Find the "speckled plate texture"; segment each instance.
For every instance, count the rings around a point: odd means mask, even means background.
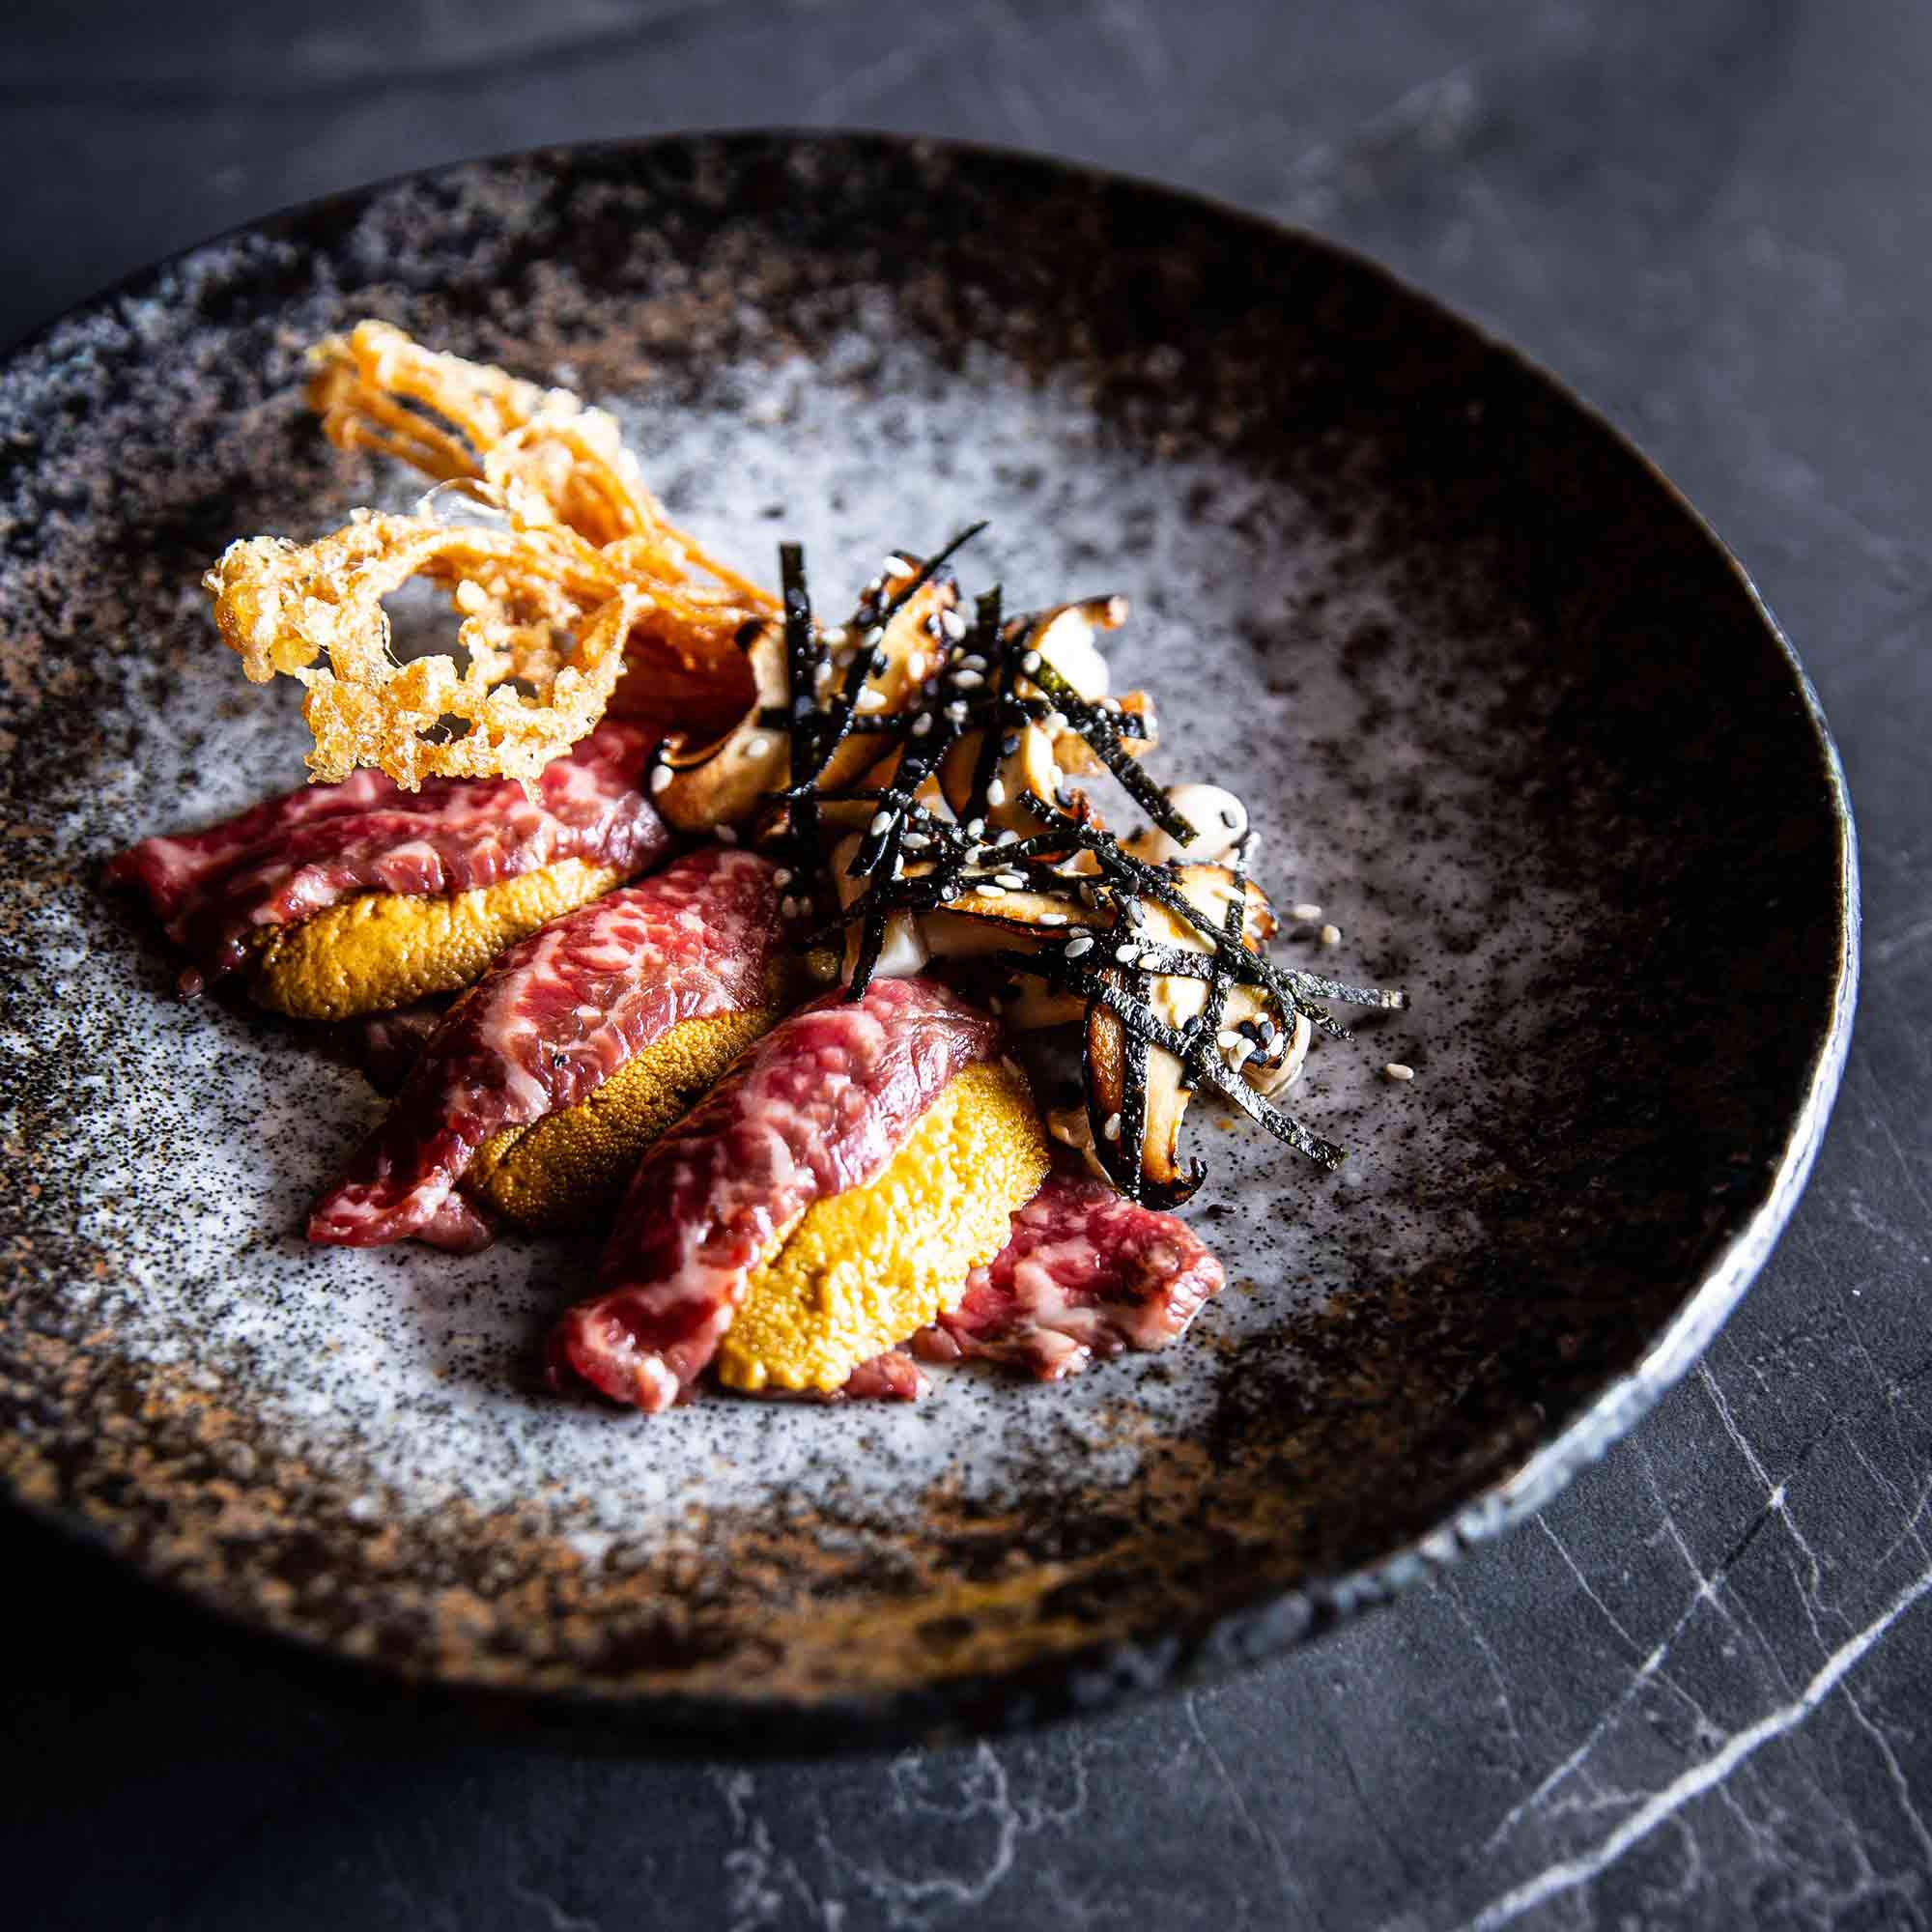
[[[800,1749],[1025,1722],[1226,1667],[1299,1640],[1542,1501],[1681,1374],[1751,1277],[1801,1186],[1843,1058],[1857,952],[1852,832],[1839,772],[1807,683],[1738,568],[1695,517],[1616,435],[1514,355],[1347,253],[1191,199],[1032,159],[873,138],[685,138],[479,163],[347,196],[210,243],[78,311],[20,350],[0,377],[0,708],[8,757],[0,873],[7,1010],[0,1473],[14,1496],[241,1624],[366,1669],[349,1680],[590,1727],[625,1743]],[[964,574],[1021,605],[1119,588],[1134,602],[1117,670],[1161,698],[1161,772],[1235,782],[1251,802],[1276,900],[1319,900],[1343,942],[1290,936],[1283,952],[1414,996],[1313,1056],[1297,1110],[1353,1152],[1334,1178],[1197,1108],[1211,1179],[1190,1211],[1230,1281],[1182,1347],[1049,1388],[950,1371],[917,1406],[806,1407],[713,1398],[653,1421],[543,1390],[539,1339],[585,1279],[586,1248],[515,1237],[479,1256],[307,1249],[301,1210],[381,1104],[313,1036],[217,998],[178,1005],[159,935],[99,886],[101,861],[140,834],[208,821],[301,776],[296,690],[248,688],[213,631],[198,575],[241,532],[319,533],[362,501],[406,505],[418,485],[326,447],[299,400],[304,346],[363,315],[584,392],[620,412],[657,492],[720,552],[771,574],[780,536],[803,537],[821,601],[842,603],[894,547],[926,551],[970,518],[992,519]]]

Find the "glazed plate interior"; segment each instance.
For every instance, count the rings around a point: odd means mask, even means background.
[[[788,1747],[1022,1721],[1277,1649],[1539,1499],[1679,1373],[1750,1276],[1801,1181],[1841,1061],[1856,946],[1849,825],[1833,757],[1803,676],[1735,566],[1690,512],[1611,432],[1506,351],[1341,251],[1178,196],[1025,159],[875,139],[748,136],[552,153],[398,182],[212,242],[67,319],[18,353],[0,390],[0,694],[13,766],[0,865],[8,983],[8,1276],[0,1337],[0,1468],[14,1495],[238,1621],[393,1676],[649,1740]],[[296,689],[248,688],[213,634],[198,575],[238,533],[319,534],[363,501],[405,508],[422,486],[371,460],[328,451],[300,402],[303,348],[364,315],[587,395],[619,413],[654,490],[714,551],[773,581],[780,537],[804,540],[815,593],[836,613],[893,549],[928,552],[969,520],[991,520],[959,569],[1016,607],[1120,589],[1134,614],[1111,644],[1117,678],[1160,699],[1159,775],[1235,784],[1262,832],[1258,875],[1279,902],[1318,901],[1341,942],[1293,926],[1278,953],[1412,996],[1313,1053],[1294,1110],[1351,1155],[1332,1177],[1198,1103],[1189,1128],[1210,1175],[1188,1215],[1227,1265],[1228,1287],[1181,1346],[1049,1387],[945,1370],[918,1405],[820,1407],[711,1397],[655,1420],[545,1391],[540,1338],[586,1278],[588,1246],[514,1237],[480,1255],[308,1249],[304,1207],[382,1104],[315,1037],[219,998],[178,1004],[161,937],[99,885],[101,861],[136,837],[221,816],[301,777]]]

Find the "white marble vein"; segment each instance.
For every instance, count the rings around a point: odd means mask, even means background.
[[[1932,1590],[1932,1569],[1928,1569],[1898,1592],[1883,1611],[1831,1654],[1797,1697],[1732,1735],[1722,1747],[1694,1763],[1642,1802],[1619,1825],[1589,1850],[1552,1864],[1497,1897],[1467,1922],[1467,1932],[1493,1932],[1562,1893],[1589,1882],[1699,1797],[1720,1783],[1764,1746],[1804,1722],[1903,1615]]]

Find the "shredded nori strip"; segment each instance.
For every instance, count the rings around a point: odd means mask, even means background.
[[[1317,1135],[1255,1093],[1240,1076],[1215,1057],[1200,1059],[1198,1085],[1207,1087],[1234,1104],[1282,1141],[1329,1171],[1341,1166],[1347,1151]],[[1050,986],[1105,1005],[1130,1033],[1142,1034],[1151,1045],[1163,1049],[1186,1065],[1197,1065],[1190,1057],[1190,1040],[1126,994],[1104,975],[1071,963],[1046,975]],[[997,952],[987,956],[988,965],[1038,976],[1043,961],[1035,954]]]
[[[1053,697],[1056,707],[1159,828],[1185,846],[1197,837],[1197,829],[1175,808],[1149,775],[1124,748],[1118,723],[1118,715],[1084,699],[1051,665],[1041,659],[1036,668],[1024,674]],[[1025,649],[1032,633],[1032,626],[1016,634],[1013,643]]]
[[[790,734],[788,784],[767,796],[787,814],[781,842],[799,880],[817,879],[829,912],[800,942],[806,949],[835,944],[854,923],[861,928],[847,997],[861,998],[876,970],[892,917],[938,911],[970,895],[985,896],[1023,888],[1067,906],[1063,925],[1012,921],[1035,948],[988,953],[989,965],[1106,1009],[1122,1030],[1119,1137],[1107,1137],[1090,1064],[1086,1091],[1096,1157],[1123,1195],[1165,1207],[1186,1199],[1206,1173],[1198,1159],[1171,1182],[1146,1176],[1150,1055],[1156,1048],[1176,1058],[1184,1090],[1207,1087],[1321,1167],[1336,1167],[1344,1151],[1264,1100],[1227,1061],[1218,1042],[1234,987],[1252,987],[1289,1020],[1299,1014],[1328,1037],[1349,1037],[1319,1001],[1391,1009],[1406,1007],[1406,996],[1275,964],[1247,944],[1246,839],[1231,855],[1234,892],[1223,918],[1207,912],[1184,895],[1173,870],[1128,854],[1114,836],[1065,807],[1026,792],[1005,803],[1025,812],[1040,829],[1003,846],[986,832],[988,788],[1024,729],[1059,714],[1159,828],[1185,846],[1197,835],[1127,749],[1147,734],[1140,719],[1084,699],[1033,643],[1052,613],[1005,619],[998,586],[977,598],[974,622],[956,639],[936,622],[937,665],[918,703],[890,715],[861,715],[858,701],[875,668],[877,636],[984,524],[962,530],[882,606],[874,583],[857,608],[862,636],[842,680],[828,701],[817,694],[826,646],[812,626],[800,547],[780,546],[790,709],[762,710],[760,720]],[[836,804],[875,806],[846,872],[867,888],[841,911],[828,881],[821,808]],[[890,784],[820,789],[819,781],[838,746],[853,733],[894,739],[898,760]],[[929,811],[917,798],[962,739],[980,734],[961,825]],[[1205,1007],[1184,1032],[1167,1025],[1150,1005],[1155,980],[1178,976],[1207,981]],[[1155,903],[1197,934],[1204,951],[1144,936],[1139,907]],[[1067,862],[1085,853],[1096,870],[1074,874]],[[1138,949],[1125,964],[1110,956],[1120,944]],[[1078,938],[1090,943],[1078,960],[1065,951]]]

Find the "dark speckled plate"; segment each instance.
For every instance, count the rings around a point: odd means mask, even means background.
[[[1022,158],[872,139],[756,136],[668,141],[481,163],[345,197],[211,243],[75,313],[16,354],[0,387],[0,715],[10,750],[0,876],[9,993],[0,1471],[15,1497],[241,1623],[420,1685],[641,1741],[808,1747],[1026,1721],[1277,1651],[1535,1507],[1683,1373],[1762,1262],[1810,1162],[1847,1041],[1857,947],[1852,832],[1839,770],[1805,678],[1732,559],[1618,437],[1515,356],[1344,252],[1177,195]],[[218,1002],[177,1006],[155,936],[96,887],[100,860],[138,834],[208,818],[299,775],[294,692],[246,688],[209,625],[198,572],[238,532],[316,532],[360,500],[408,501],[407,481],[327,451],[298,402],[302,347],[369,312],[440,344],[573,384],[620,411],[659,492],[724,553],[767,565],[779,534],[802,535],[825,595],[983,515],[978,563],[1021,603],[1120,587],[1135,601],[1118,668],[1162,696],[1165,773],[1230,779],[1250,798],[1278,900],[1319,900],[1345,936],[1321,963],[1415,997],[1313,1059],[1298,1110],[1355,1153],[1333,1179],[1208,1117],[1195,1129],[1215,1176],[1193,1211],[1232,1278],[1184,1347],[1045,1390],[955,1372],[917,1407],[812,1409],[714,1399],[655,1422],[541,1392],[536,1339],[582,1275],[581,1249],[511,1240],[479,1257],[305,1250],[299,1209],[377,1105],[311,1038]]]

